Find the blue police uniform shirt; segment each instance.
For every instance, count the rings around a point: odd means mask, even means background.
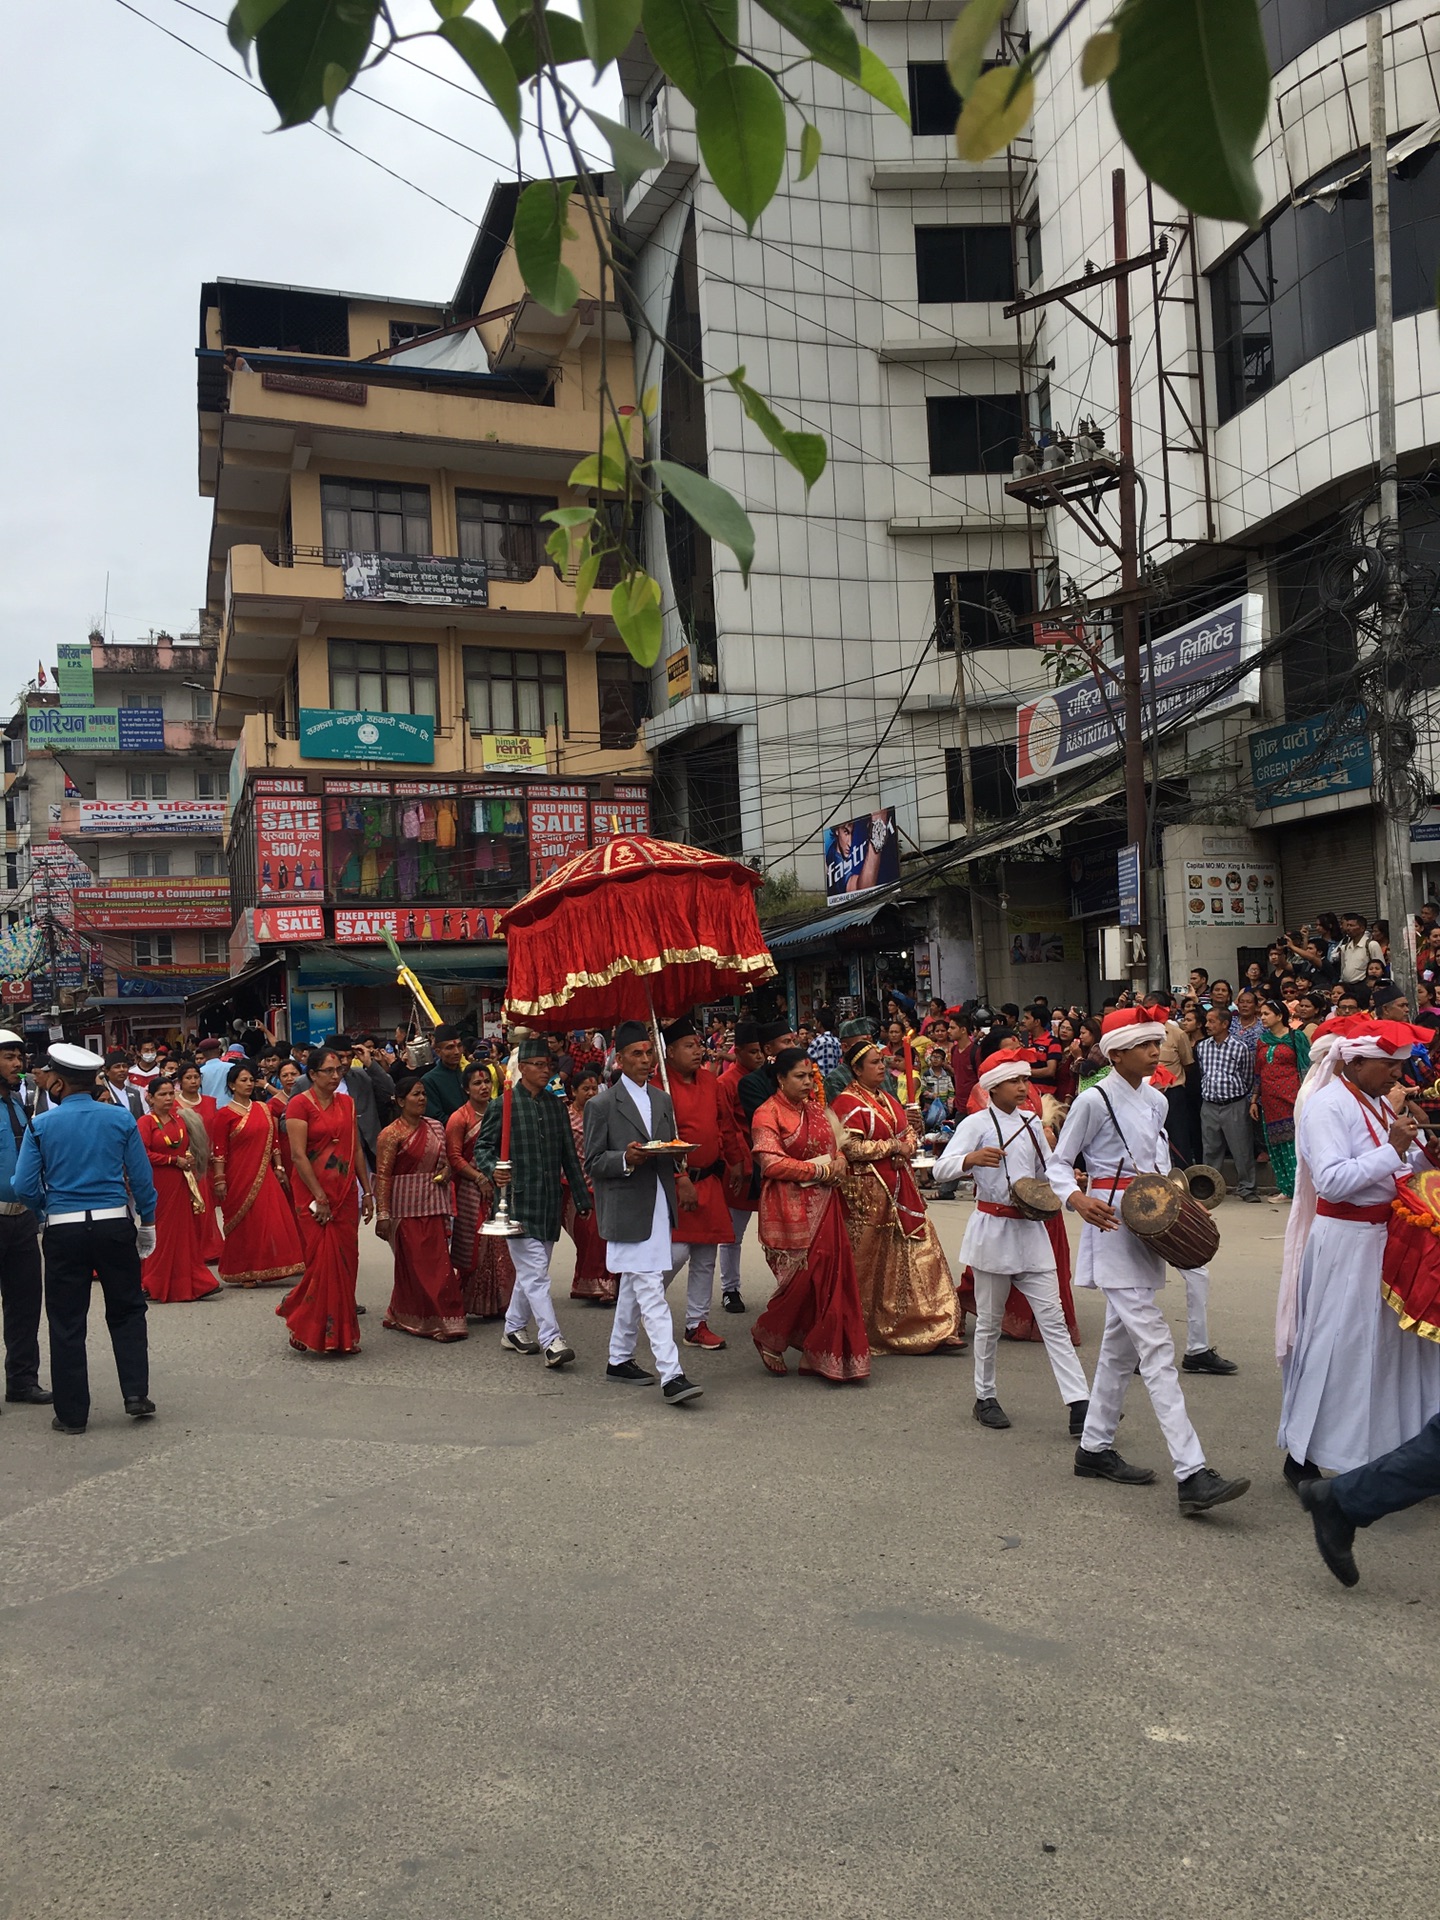
[[[226,1084],[229,1073],[235,1063],[222,1058],[207,1060],[200,1068],[202,1093],[216,1099],[218,1109],[230,1105],[230,1096]]]
[[[127,1108],[97,1101],[83,1094],[71,1094],[59,1105],[35,1118],[20,1150],[12,1183],[16,1198],[36,1212],[52,1215],[128,1207],[132,1197],[142,1224],[153,1225],[157,1203],[152,1171],[134,1119]]]
[[[15,1130],[9,1119],[0,1112],[0,1203],[15,1203],[19,1197],[15,1192],[13,1184],[19,1148],[15,1136]],[[0,1093],[0,1101],[8,1102],[23,1134],[29,1120],[19,1095],[6,1090]]]

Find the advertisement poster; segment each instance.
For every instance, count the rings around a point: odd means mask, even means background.
[[[1335,714],[1324,714],[1254,731],[1248,738],[1256,809],[1261,810],[1340,793],[1369,790],[1373,779],[1372,741],[1365,730],[1363,709],[1357,709],[1338,727]]]
[[[575,855],[587,850],[589,818],[587,795],[584,788],[571,788],[530,795],[528,799],[528,835],[532,886],[548,877]]]
[[[257,788],[254,798],[257,883],[261,900],[280,899],[290,902],[323,901],[322,804],[319,797],[268,793]]]
[[[666,657],[665,668],[667,700],[671,704],[688,696],[692,692],[693,682],[690,650],[688,646]]]
[[[225,801],[180,799],[163,801],[115,801],[83,800],[75,804],[78,817],[77,833],[82,837],[111,834],[127,835],[150,832],[177,834],[219,835],[223,830],[227,809]]]
[[[181,878],[173,879],[106,879],[102,885],[77,887],[73,895],[75,915],[82,931],[87,934],[148,929],[229,929],[232,920],[228,882]]]
[[[443,557],[346,552],[338,556],[344,570],[343,591],[345,600],[397,601],[406,603],[487,607],[488,603],[488,576],[485,562]]]
[[[90,708],[40,707],[27,710],[27,743],[31,749],[48,750],[71,748],[144,752],[165,750],[163,709],[159,708]]]
[[[481,736],[481,759],[484,770],[520,770],[544,772],[548,770],[545,735],[505,735],[487,734]]]
[[[93,654],[89,643],[62,643],[56,647],[56,680],[61,708],[70,709],[91,709],[94,705]]]
[[[434,759],[434,717],[420,714],[390,714],[356,710],[301,709],[299,715],[300,754],[302,759],[363,761],[432,764]]]
[[[319,906],[293,906],[267,901],[253,910],[253,937],[258,944],[271,944],[294,940],[323,940],[325,931],[323,909]]]
[[[499,939],[500,908],[436,907],[405,908],[335,908],[335,942],[347,945],[383,945],[386,931],[399,942],[487,942]]]
[[[1005,917],[1009,959],[1012,966],[1051,964],[1078,959],[1080,955],[1078,930],[1068,923],[1061,921],[1052,909],[1009,911]]]
[[[1239,860],[1225,861],[1187,860],[1183,863],[1186,924],[1218,930],[1222,924],[1240,927],[1275,927],[1280,925],[1280,889],[1277,865]]]
[[[1258,594],[1245,594],[1182,628],[1161,636],[1140,651],[1145,729],[1168,727],[1203,703],[1207,717],[1240,705],[1259,703],[1259,672],[1243,670],[1261,649],[1262,601]],[[1123,739],[1123,695],[1116,667],[1110,667],[1101,678],[1088,673],[1017,709],[1016,785],[1022,788],[1108,755],[1118,755]]]
[[[599,845],[615,837],[651,833],[649,789],[645,786],[617,785],[610,800],[591,802],[592,844]]]
[[[875,811],[824,829],[824,852],[827,904],[837,905],[876,888],[898,882],[900,875],[900,854],[894,807]]]

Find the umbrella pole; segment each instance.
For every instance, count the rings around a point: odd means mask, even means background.
[[[649,1007],[651,1025],[657,1052],[657,1058],[663,1087],[667,1094],[671,1091],[663,1043],[648,978],[646,984],[647,1003]]]

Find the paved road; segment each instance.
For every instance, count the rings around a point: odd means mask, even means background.
[[[1015,1429],[995,1436],[972,1425],[969,1359],[880,1360],[866,1389],[765,1376],[737,1319],[730,1352],[694,1359],[707,1396],[687,1412],[602,1378],[609,1315],[574,1303],[561,1316],[581,1360],[564,1378],[501,1351],[490,1326],[445,1349],[381,1330],[387,1256],[372,1241],[362,1271],[366,1350],[343,1363],[292,1356],[267,1293],[151,1311],[155,1423],[127,1424],[97,1343],[98,1410],[83,1441],[52,1435],[46,1414],[12,1406],[0,1423],[0,1595],[5,1668],[0,1913],[7,1920],[333,1920],[585,1916],[587,1920],[952,1920],[1124,1920],[1431,1915],[1440,1878],[1440,1817],[1435,1792],[1437,1510],[1423,1507],[1362,1539],[1364,1585],[1347,1595],[1321,1567],[1272,1451],[1278,1389],[1267,1346],[1282,1216],[1228,1205],[1212,1328],[1243,1373],[1193,1384],[1192,1412],[1218,1466],[1257,1477],[1253,1495],[1203,1522],[1179,1522],[1169,1480],[1139,1491],[1078,1482],[1041,1348],[1003,1346],[1001,1391]],[[1130,1457],[1165,1464],[1138,1382],[1123,1433]],[[1097,1302],[1080,1296],[1088,1362],[1098,1333]],[[934,1210],[953,1252],[966,1209]],[[749,1256],[747,1296],[763,1299],[763,1266]]]

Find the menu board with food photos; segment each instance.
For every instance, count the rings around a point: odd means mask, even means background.
[[[1275,927],[1280,925],[1280,888],[1278,868],[1274,863],[1250,862],[1242,860],[1185,860],[1185,918],[1191,927],[1218,929],[1223,925],[1254,927]]]

